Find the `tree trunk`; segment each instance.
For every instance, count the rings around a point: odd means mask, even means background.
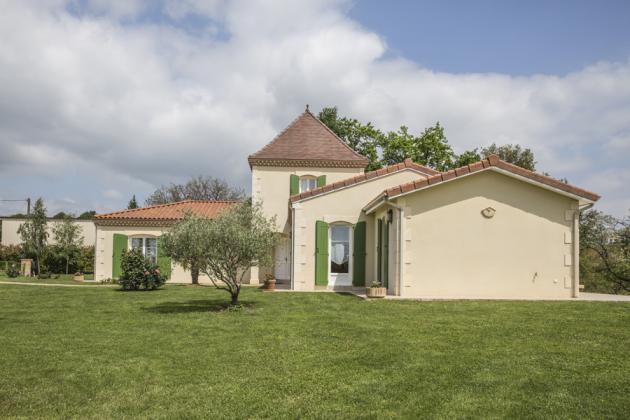
[[[69,259],[67,256],[66,261],[66,268],[65,273],[67,276],[69,269]]]
[[[197,285],[199,284],[198,278],[199,276],[199,268],[193,267],[191,267],[191,272],[192,284]]]
[[[235,306],[238,305],[238,293],[231,293],[231,305]]]

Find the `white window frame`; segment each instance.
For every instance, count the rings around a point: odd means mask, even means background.
[[[299,193],[302,193],[317,188],[317,177],[316,177],[312,175],[303,175],[305,176],[300,176],[299,181]],[[313,181],[312,186],[312,188],[308,188],[304,189],[302,183],[304,181]]]
[[[133,250],[133,241],[140,239],[142,242],[140,249],[144,257],[147,258],[146,252],[147,248],[146,244],[148,239],[155,239],[155,261],[150,261],[154,264],[157,264],[158,248],[158,239],[156,236],[148,235],[137,235],[129,237],[128,246],[128,250]]]

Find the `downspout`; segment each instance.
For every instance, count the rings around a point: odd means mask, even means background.
[[[294,247],[295,239],[295,209],[291,204],[291,239],[290,244],[291,254],[290,285],[290,289],[294,291],[294,271],[295,263],[294,265],[295,257],[295,245]]]
[[[398,238],[398,245],[399,253],[398,251],[399,260],[397,265],[398,277],[398,291],[397,295],[402,297],[403,285],[404,285],[403,278],[404,269],[402,268],[404,263],[404,231],[403,227],[404,215],[404,209],[401,207],[392,203],[386,198],[386,204],[398,210],[399,221],[398,226],[397,234]]]
[[[581,211],[589,209],[593,207],[594,203],[590,203],[578,208],[576,212],[574,212],[573,225],[573,269],[572,298],[579,298],[580,275],[579,262],[580,253],[579,252],[580,248],[579,225],[579,219]]]

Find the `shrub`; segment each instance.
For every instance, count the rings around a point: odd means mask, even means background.
[[[145,259],[141,252],[137,250],[132,250],[123,253],[121,262],[122,274],[119,279],[119,283],[123,290],[138,290],[142,288],[149,290],[157,289],[165,283],[166,279],[160,272],[159,268]]]
[[[0,245],[0,261],[10,261],[19,262],[21,258],[26,258],[25,253],[20,245]]]
[[[12,262],[8,264],[7,272],[7,276],[11,278],[13,278],[17,277],[21,274],[20,271],[20,267],[17,263],[13,262]]]
[[[40,279],[49,279],[51,278],[51,274],[47,272],[43,272],[43,271],[39,273],[38,272],[37,278]]]

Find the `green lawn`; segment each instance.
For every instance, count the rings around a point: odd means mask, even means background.
[[[403,301],[364,301],[352,296],[326,293],[266,293],[250,288],[242,293],[245,310],[235,313],[222,310],[228,294],[205,287],[170,286],[156,292],[121,292],[109,287],[71,288],[0,285],[0,417],[75,417],[121,418],[134,416],[169,418],[351,417],[378,418],[403,417],[622,418],[630,413],[630,304],[597,302]]]
[[[91,282],[81,282],[73,280],[74,275],[59,274],[54,276],[57,278],[39,279],[35,276],[28,277],[22,276],[12,278],[5,275],[0,275],[0,282],[14,282],[27,283],[50,284],[63,284],[86,285],[94,285],[97,283]],[[93,274],[85,275],[85,278],[88,280],[93,279]]]

